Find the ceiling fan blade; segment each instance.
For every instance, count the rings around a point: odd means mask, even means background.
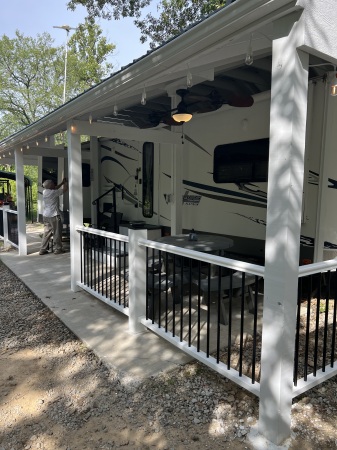
[[[165,116],[161,121],[167,125],[172,126],[179,126],[183,124],[183,122],[178,122],[174,120],[172,116]]]
[[[232,95],[228,100],[226,103],[231,106],[234,107],[250,107],[254,104],[254,100],[252,96],[244,96]]]

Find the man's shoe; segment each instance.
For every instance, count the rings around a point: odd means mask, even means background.
[[[61,254],[65,253],[65,250],[61,249],[62,250],[56,250],[55,249],[54,254]]]
[[[46,250],[41,250],[39,253],[39,255],[42,255],[50,253]]]

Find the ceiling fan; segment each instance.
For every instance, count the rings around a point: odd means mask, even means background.
[[[228,98],[224,98],[217,89],[211,88],[207,94],[195,92],[189,89],[179,89],[175,92],[182,98],[176,108],[167,111],[161,112],[156,111],[149,114],[148,118],[150,127],[154,127],[162,123],[172,126],[176,126],[181,125],[191,119],[194,114],[200,114],[215,111],[225,104],[235,107],[249,107],[253,105],[254,101],[253,96],[242,96],[228,92]]]

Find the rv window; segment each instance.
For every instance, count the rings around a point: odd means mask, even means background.
[[[153,215],[153,190],[154,182],[153,177],[154,163],[154,144],[149,142],[145,142],[143,146],[143,157],[142,164],[143,166],[142,171],[143,175],[142,190],[142,202],[143,206],[142,209],[144,217],[151,218]]]
[[[269,144],[269,138],[222,145],[216,147],[214,151],[213,170],[213,179],[215,183],[231,183],[254,182],[266,182],[268,177],[268,166]]]

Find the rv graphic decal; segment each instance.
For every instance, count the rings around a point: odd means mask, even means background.
[[[251,183],[239,183],[237,184],[236,184],[240,190],[251,193],[263,198],[267,198],[267,193],[263,191],[262,191],[255,185]],[[258,189],[255,190],[250,187],[254,187]]]
[[[115,138],[111,139],[108,140],[114,143],[125,147],[131,149],[136,150],[136,152],[139,152],[139,150],[135,147],[119,139]],[[106,150],[110,151],[112,150],[111,147],[107,146],[103,144],[101,144],[101,148],[105,149]]]
[[[334,244],[330,242],[325,241],[324,244],[324,249],[337,249],[337,244]]]
[[[319,180],[319,174],[315,172],[309,170],[308,183],[314,185],[318,186]]]
[[[256,196],[246,194],[227,189],[220,188],[216,187],[193,182],[191,181],[183,180],[183,185],[196,195],[200,195],[204,197],[213,199],[215,200],[241,204],[249,206],[253,206],[257,207],[266,208],[266,198],[262,198],[259,194]],[[191,188],[203,189],[206,192],[201,192]]]
[[[197,147],[206,153],[211,156],[212,154],[209,152],[199,144],[188,136],[188,134],[187,136],[185,133],[184,138],[195,146]]]
[[[300,244],[303,246],[310,247],[314,247],[314,238],[307,236],[301,235],[300,238]]]
[[[198,206],[200,202],[201,196],[202,195],[190,195],[188,190],[187,190],[183,196],[183,204],[190,205]]]
[[[300,244],[303,246],[310,247],[314,247],[314,238],[312,238],[307,236],[301,235],[300,238]],[[253,222],[261,225],[266,226],[266,221],[265,221],[261,219],[257,219],[253,217],[246,216],[238,213],[235,213],[235,214]],[[329,248],[337,248],[337,244],[336,246],[333,244],[329,243],[325,243],[325,245],[328,244],[332,246],[333,247],[326,247]]]
[[[328,178],[328,181],[333,184],[329,185],[328,184],[328,188],[337,189],[337,180],[334,180],[330,178]]]
[[[261,225],[266,226],[266,221],[261,219],[259,219],[252,217],[246,216],[242,214],[238,213],[233,213],[236,215],[244,218],[253,222]]]
[[[103,163],[105,161],[111,161],[117,163],[119,165],[130,175],[130,173],[124,165],[118,160],[110,156],[105,156],[101,159],[101,163]]]

